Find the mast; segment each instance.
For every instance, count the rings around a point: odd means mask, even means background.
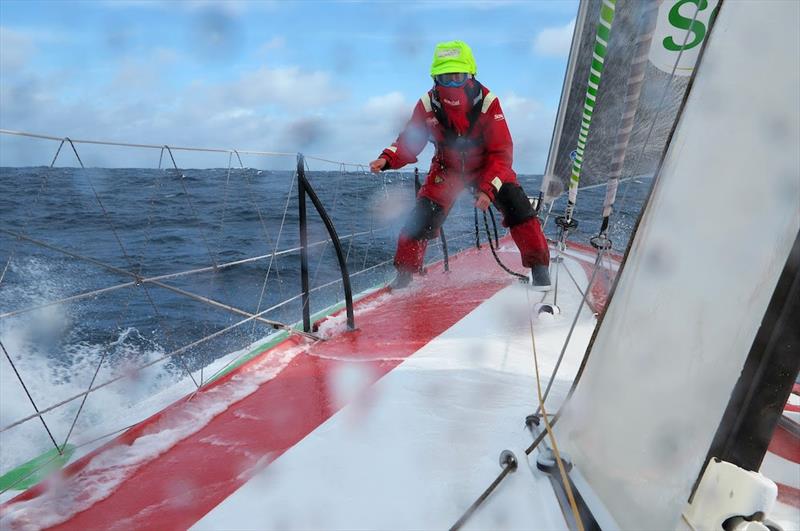
[[[540,191],[540,201],[553,202],[560,193],[553,193],[550,183],[557,178],[554,173],[564,122],[568,106],[570,90],[572,86],[578,58],[580,54],[580,45],[589,6],[591,0],[581,0],[576,18],[567,67],[565,73],[560,100],[544,174]]]

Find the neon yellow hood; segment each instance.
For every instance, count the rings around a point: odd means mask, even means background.
[[[431,67],[431,76],[449,73],[466,73],[475,75],[477,72],[477,66],[471,49],[464,41],[454,40],[437,44],[434,53],[433,61]]]

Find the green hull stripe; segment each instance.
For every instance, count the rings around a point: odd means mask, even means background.
[[[12,490],[25,490],[36,484],[50,474],[62,468],[69,460],[75,451],[76,447],[68,443],[63,449],[63,453],[59,454],[55,448],[11,470],[2,476],[0,476],[0,491]]]
[[[62,468],[70,459],[76,450],[75,446],[68,444],[64,448],[63,452],[60,456],[55,448],[11,470],[0,477],[0,491],[12,490],[26,490],[33,486],[52,473]],[[266,340],[238,358],[203,384],[206,385],[219,379],[236,370],[266,350],[271,349],[285,340],[289,337],[288,331],[282,330],[269,336]],[[342,309],[345,305],[343,301],[317,312],[311,316],[311,321],[314,322],[331,315]],[[387,284],[379,284],[355,296],[355,301],[359,300],[365,296],[384,287]],[[291,326],[297,330],[302,330],[302,321]]]
[[[208,380],[206,384],[217,380],[241,367],[264,351],[272,348],[289,337],[289,333],[284,330],[272,335],[264,342],[255,347],[247,353],[238,358],[229,366]],[[312,323],[330,315],[344,308],[345,304],[343,301],[320,311],[311,316]],[[379,284],[359,294],[354,298],[354,302],[356,302],[365,296],[379,289],[383,288],[386,284]],[[302,321],[291,326],[296,330],[302,330]]]

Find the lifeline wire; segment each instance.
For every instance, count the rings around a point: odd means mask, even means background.
[[[253,198],[256,195],[252,188],[247,171],[244,167],[242,160],[238,152],[234,150],[235,153],[239,162],[240,170],[242,170],[245,184],[247,188],[247,195],[249,200],[255,209],[259,218],[259,222],[267,242],[268,246],[273,248],[273,258],[275,257],[274,252],[277,247],[277,241],[273,245],[272,239],[266,227],[261,209]],[[276,278],[278,282],[278,287],[282,298],[284,295],[283,284],[278,267],[276,267]],[[267,270],[271,269],[271,263]]]
[[[0,347],[5,355],[18,379],[43,425],[49,437],[60,456],[63,452],[63,451],[56,442],[40,411],[26,385],[4,345],[0,340]]]
[[[129,287],[142,283],[151,283],[159,281],[169,280],[185,276],[213,271],[213,266],[199,268],[149,277],[141,277],[141,266],[137,274],[138,280],[126,282],[103,288],[88,291],[36,305],[0,313],[0,319],[11,317],[59,304],[72,302]],[[267,254],[219,264],[216,269],[220,270],[231,267],[281,256],[299,251],[302,247],[294,247]],[[0,228],[0,232],[5,233],[23,240],[27,240],[39,245],[37,241],[26,237],[19,233]],[[311,243],[306,247],[310,248],[322,245],[331,239],[327,239]],[[354,234],[355,237],[369,234],[370,230]],[[352,236],[343,236],[342,241]],[[380,229],[373,232],[380,232],[387,229]]]
[[[285,324],[262,319],[259,316],[289,301],[274,306],[262,312],[252,315],[216,301],[187,292],[162,283],[159,279],[173,278],[188,274],[209,271],[217,272],[222,268],[265,258],[246,259],[223,264],[219,264],[203,231],[201,235],[213,265],[209,267],[143,279],[141,273],[144,264],[140,263],[135,272],[129,272],[76,253],[27,237],[23,234],[15,234],[10,231],[0,229],[4,232],[16,236],[15,250],[20,241],[26,240],[30,242],[103,267],[112,271],[132,276],[135,280],[112,286],[79,294],[29,308],[7,312],[0,317],[8,317],[50,305],[77,300],[119,289],[136,286],[140,284],[151,283],[214,306],[222,307],[249,317],[232,325],[175,350],[141,367],[134,369],[130,374],[144,369],[165,359],[181,354],[194,347],[212,339],[250,320],[263,320],[276,327],[285,328],[291,333],[297,333]],[[109,145],[121,145],[133,147],[146,147],[160,150],[159,163],[160,169],[163,158],[164,150],[166,149],[176,171],[180,173],[174,158],[172,150],[203,151],[212,151],[227,152],[229,156],[229,162],[225,187],[225,201],[219,224],[219,232],[218,241],[222,239],[223,235],[232,162],[232,155],[236,154],[241,169],[244,170],[241,158],[240,153],[263,155],[295,155],[270,152],[241,152],[237,150],[218,150],[212,149],[129,144],[106,142],[74,140],[67,138],[49,137],[5,130],[0,130],[0,134],[9,134],[55,140],[61,140],[50,166],[55,164],[65,143],[69,144],[80,166],[85,167],[74,143],[83,143]],[[122,375],[98,385],[94,386],[99,370],[109,352],[105,352],[97,366],[87,390],[81,393],[40,411],[37,406],[33,403],[36,414],[0,429],[0,432],[4,431],[38,416],[48,432],[55,447],[60,453],[62,449],[55,441],[44,420],[44,414],[78,398],[83,398],[77,414],[73,421],[63,447],[65,447],[73,431],[87,398],[90,393],[121,379],[129,374]],[[128,263],[132,265],[128,254],[118,235],[109,215],[90,178],[89,183],[95,198],[112,230],[119,246]],[[151,237],[153,197],[151,196],[145,242],[145,249],[149,246]],[[189,192],[181,175],[181,184],[193,215],[197,218],[197,213],[192,202]],[[279,256],[294,251],[290,249],[277,252],[277,240],[270,256],[270,268],[274,260]],[[42,179],[32,206],[36,204],[47,185],[46,174]],[[372,240],[376,232],[371,222],[370,230],[359,233],[353,232],[350,236],[351,241],[349,247],[353,245],[352,239],[359,235],[369,233]],[[270,240],[269,234],[264,225],[263,216],[260,209],[256,203],[255,207],[258,213],[261,224],[268,241]],[[4,278],[14,254],[13,249],[0,276],[0,282]],[[354,274],[354,276],[387,264],[392,260],[386,260]],[[22,380],[4,346],[2,347],[27,393],[27,388]],[[353,166],[364,169],[362,164],[339,163],[343,171],[345,166]],[[342,281],[338,279],[321,286],[317,286],[314,291]],[[161,316],[153,301],[147,293],[156,315]],[[187,373],[197,386],[193,375],[184,364]],[[331,240],[312,243],[312,246],[323,245]],[[129,305],[130,294],[123,310],[123,316]],[[23,228],[24,231],[33,216],[29,216]],[[317,157],[308,157],[316,160],[331,161]],[[382,184],[386,195],[385,177]],[[250,185],[245,171],[246,185]],[[123,430],[118,430],[108,435],[112,435]],[[160,188],[160,183],[156,182],[156,188]],[[365,261],[368,255],[368,250],[365,254]],[[287,196],[287,208],[289,198]],[[252,202],[252,197],[248,196]]]
[[[99,196],[89,173],[87,173],[86,178],[94,197],[102,212],[107,224],[111,229],[121,251],[128,265],[129,269],[133,269],[133,263],[117,232],[116,228]],[[62,451],[66,446],[88,399],[89,394],[88,390],[83,396],[81,402],[63,443],[62,447]],[[89,383],[88,389],[91,389],[108,354],[108,349],[104,349],[103,353],[96,367],[93,375]],[[158,309],[146,286],[142,286],[147,298],[160,321],[161,319]],[[127,313],[132,292],[129,292],[127,301],[117,321],[117,327]],[[68,141],[81,167],[85,167],[72,141],[67,137],[61,142]],[[196,386],[198,385],[191,372],[181,358],[176,358],[183,367]],[[53,161],[54,164],[58,154],[57,153]]]
[[[258,302],[256,309],[256,313],[259,312],[262,304],[269,276],[275,256],[275,253],[280,242],[288,210],[289,204],[297,175],[296,170],[290,181],[289,191],[287,192],[287,196],[281,221],[272,255],[266,272],[264,277]],[[254,320],[251,330],[251,333],[254,339],[255,337],[256,324]],[[276,261],[276,273],[279,269]]]

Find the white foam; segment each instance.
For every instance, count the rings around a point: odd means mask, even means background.
[[[131,445],[115,446],[95,456],[81,472],[66,480],[59,478],[49,482],[46,492],[37,498],[12,505],[0,517],[0,527],[17,529],[44,528],[59,524],[107,497],[142,464],[153,459],[167,451],[180,441],[202,429],[215,417],[256,390],[260,385],[276,376],[304,347],[295,347],[271,356],[267,356],[246,370],[233,376],[230,380],[202,392],[159,421],[160,431],[138,437]]]

